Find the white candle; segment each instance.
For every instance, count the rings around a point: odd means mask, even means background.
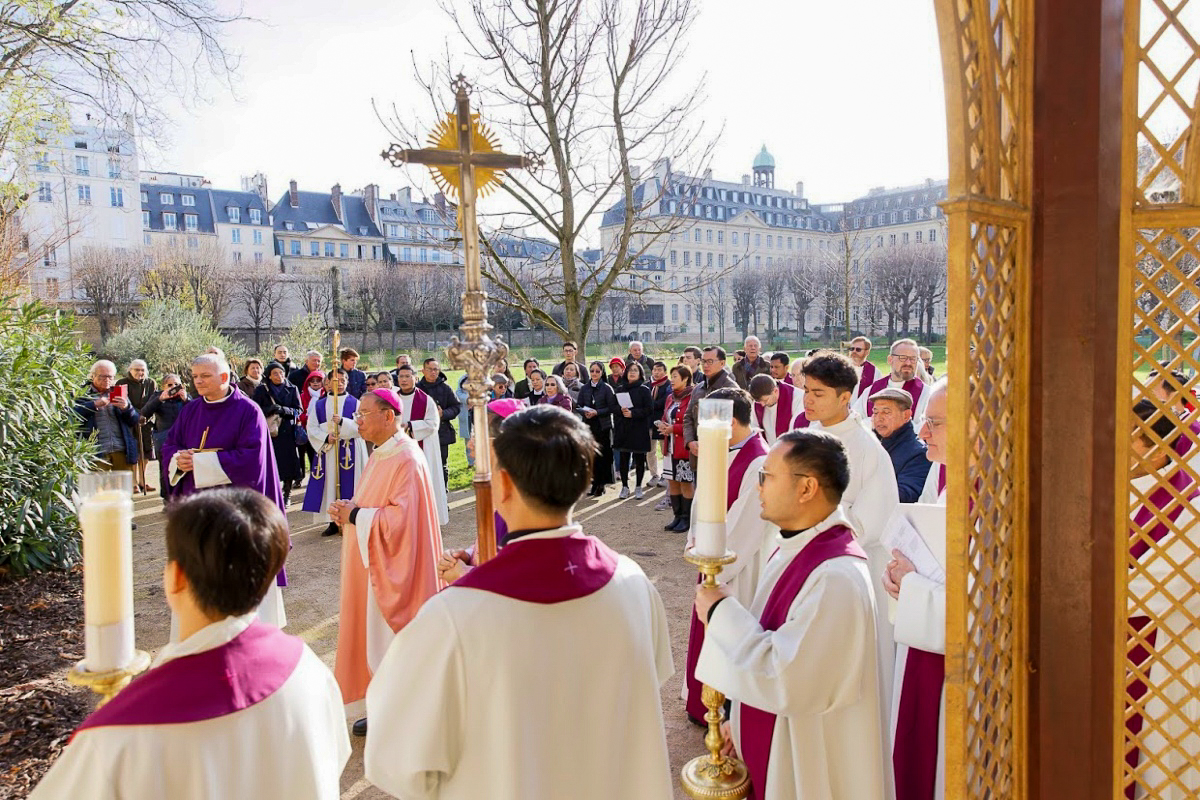
[[[713,557],[723,556],[726,551],[726,527],[728,470],[727,456],[731,433],[730,423],[716,419],[702,419],[697,426],[697,440],[699,444],[699,452],[697,457],[695,542],[694,549],[697,555]]]
[[[133,508],[131,494],[117,489],[106,489],[82,500],[79,511],[83,542],[84,570],[85,662],[87,671],[97,672],[124,668],[132,662],[134,654],[133,609],[132,526]]]

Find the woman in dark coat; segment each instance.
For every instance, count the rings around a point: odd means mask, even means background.
[[[599,445],[599,451],[593,461],[592,487],[587,496],[592,497],[602,496],[606,485],[612,481],[612,471],[613,455],[611,439],[613,416],[619,409],[615,394],[606,381],[605,369],[601,362],[593,361],[589,368],[589,379],[580,390],[575,410],[581,415]]]
[[[641,363],[631,362],[627,367],[624,378],[617,391],[619,411],[614,418],[613,447],[618,455],[618,469],[622,484],[620,499],[629,497],[628,474],[631,459],[635,467],[636,478],[635,499],[643,499],[642,485],[647,465],[647,455],[651,446],[650,418],[652,406],[651,394],[643,379]],[[619,395],[628,392],[631,408],[620,407]]]
[[[272,416],[280,417],[278,433],[271,438],[285,503],[289,503],[291,490],[303,480],[303,466],[297,449],[295,431],[296,422],[302,412],[299,390],[288,381],[283,366],[276,362],[271,362],[267,368],[265,379],[255,392],[253,399],[259,404],[270,425]]]
[[[152,453],[147,453],[147,457],[152,457],[160,461],[160,494],[165,500],[167,496],[166,489],[168,483],[164,475],[166,467],[161,461],[161,448],[188,398],[180,376],[174,373],[169,373],[163,377],[163,390],[149,399],[142,407],[141,411],[143,422],[148,425],[153,420],[152,442],[153,446]]]

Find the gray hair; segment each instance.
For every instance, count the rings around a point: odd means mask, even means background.
[[[638,340],[631,340],[629,344],[630,350],[636,345],[644,350],[644,343]]]
[[[135,359],[130,362],[129,371],[137,367],[140,367],[148,370],[148,366],[146,361],[142,359]]]
[[[183,383],[182,379],[180,375],[176,373],[168,373],[163,376],[163,381],[164,383],[171,380],[177,381],[181,384]]]
[[[546,383],[553,383],[556,387],[558,393],[564,395],[568,394],[568,391],[563,380],[560,376],[551,374],[546,377]]]
[[[192,368],[204,364],[212,367],[217,370],[219,374],[224,374],[227,378],[231,377],[231,370],[229,365],[223,355],[219,356],[215,354],[207,353],[196,357],[191,364]]]
[[[761,341],[758,337],[754,335],[750,335],[744,340],[744,344],[748,344],[749,342],[753,341],[761,346]]]
[[[107,367],[112,369],[115,379],[117,370],[114,362],[106,359],[100,359],[93,364],[89,371],[88,379],[94,379],[96,375],[97,370],[102,367]]]

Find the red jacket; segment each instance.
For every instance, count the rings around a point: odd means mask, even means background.
[[[677,404],[673,395],[668,399],[662,420],[671,424],[671,437],[663,440],[663,453],[676,460],[686,460],[689,456],[689,452],[683,436],[683,424],[691,398],[691,392],[686,392]],[[673,448],[668,452],[668,442],[673,442]]]

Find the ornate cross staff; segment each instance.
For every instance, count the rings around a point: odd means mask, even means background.
[[[532,163],[530,158],[499,153],[492,133],[470,109],[468,93],[470,86],[461,73],[452,83],[456,96],[456,110],[447,114],[429,135],[429,149],[404,149],[394,144],[382,153],[383,158],[396,167],[406,164],[423,164],[429,167],[439,188],[458,203],[458,225],[462,234],[466,277],[463,299],[464,321],[460,328],[465,338],[452,337],[446,356],[452,367],[465,369],[467,376],[466,388],[474,426],[475,458],[474,490],[476,497],[477,537],[476,558],[480,564],[496,555],[496,545],[490,479],[491,466],[486,407],[491,373],[505,363],[509,348],[501,340],[491,338],[479,259],[479,238],[476,215],[476,194],[485,194],[499,183],[503,171],[513,168],[529,168]]]

